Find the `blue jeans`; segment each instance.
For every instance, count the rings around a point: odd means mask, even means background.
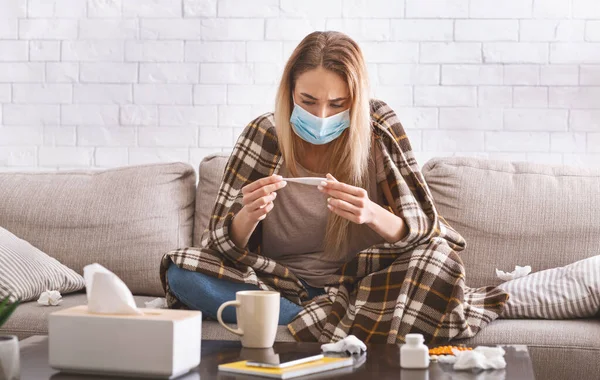
[[[217,311],[220,305],[225,302],[236,299],[236,292],[246,290],[260,290],[257,286],[220,279],[201,273],[180,268],[176,264],[171,264],[167,271],[167,275],[170,291],[182,302],[191,309],[202,311],[203,315],[208,316],[216,320]],[[290,323],[303,308],[283,297],[281,297],[280,304],[279,325],[286,325]],[[222,318],[225,323],[236,323],[235,307],[227,307],[222,313]],[[308,292],[311,299],[317,296],[325,293],[324,289],[311,287],[301,280]]]

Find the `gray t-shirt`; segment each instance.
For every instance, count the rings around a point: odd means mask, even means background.
[[[295,274],[313,287],[322,287],[329,282],[335,281],[333,275],[342,266],[353,259],[359,252],[376,244],[385,243],[384,239],[367,225],[351,223],[346,247],[338,247],[346,253],[339,259],[330,258],[323,250],[323,245],[328,213],[326,195],[313,186],[288,182],[287,186],[279,191],[272,210],[263,221],[262,232],[262,254],[275,260],[288,268]],[[378,183],[385,179],[380,147],[374,143],[372,156],[369,162],[369,185],[367,190],[370,200],[383,205],[383,195],[379,188]],[[315,173],[298,165],[299,177],[325,177],[325,173]],[[291,175],[283,162],[279,175],[286,177]]]

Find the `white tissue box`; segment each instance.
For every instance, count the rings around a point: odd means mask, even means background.
[[[57,370],[80,373],[161,378],[172,378],[185,373],[199,365],[200,361],[201,335],[201,311],[158,309],[139,309],[145,314],[141,315],[96,314],[88,312],[87,306],[77,306],[50,314],[48,331],[49,335],[49,365]]]

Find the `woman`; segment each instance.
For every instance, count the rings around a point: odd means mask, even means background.
[[[305,37],[287,61],[277,95],[275,112],[262,115],[250,123],[242,133],[228,162],[211,220],[199,247],[179,249],[165,254],[161,267],[161,276],[170,306],[197,309],[214,318],[222,302],[234,299],[236,290],[273,289],[282,293],[279,322],[286,325],[298,340],[332,341],[353,334],[366,341],[397,342],[410,332],[423,333],[429,341],[471,336],[500,313],[507,296],[499,289],[470,290],[464,286],[464,269],[456,252],[464,248],[464,240],[438,215],[402,127],[393,111],[382,101],[370,100],[366,66],[359,45],[340,32],[314,32]],[[318,187],[284,181],[289,177],[327,177]],[[226,322],[235,322],[235,312],[229,307],[222,315]]]

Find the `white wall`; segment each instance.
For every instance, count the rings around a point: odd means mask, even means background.
[[[301,38],[313,30],[334,29],[348,33],[359,42],[368,60],[374,94],[392,105],[400,115],[422,165],[431,156],[456,154],[577,165],[600,166],[600,1],[587,0],[211,0],[0,0],[0,170],[40,170],[86,167],[108,167],[170,160],[185,161],[197,165],[203,156],[214,151],[229,151],[241,129],[257,115],[270,110],[282,65]]]

